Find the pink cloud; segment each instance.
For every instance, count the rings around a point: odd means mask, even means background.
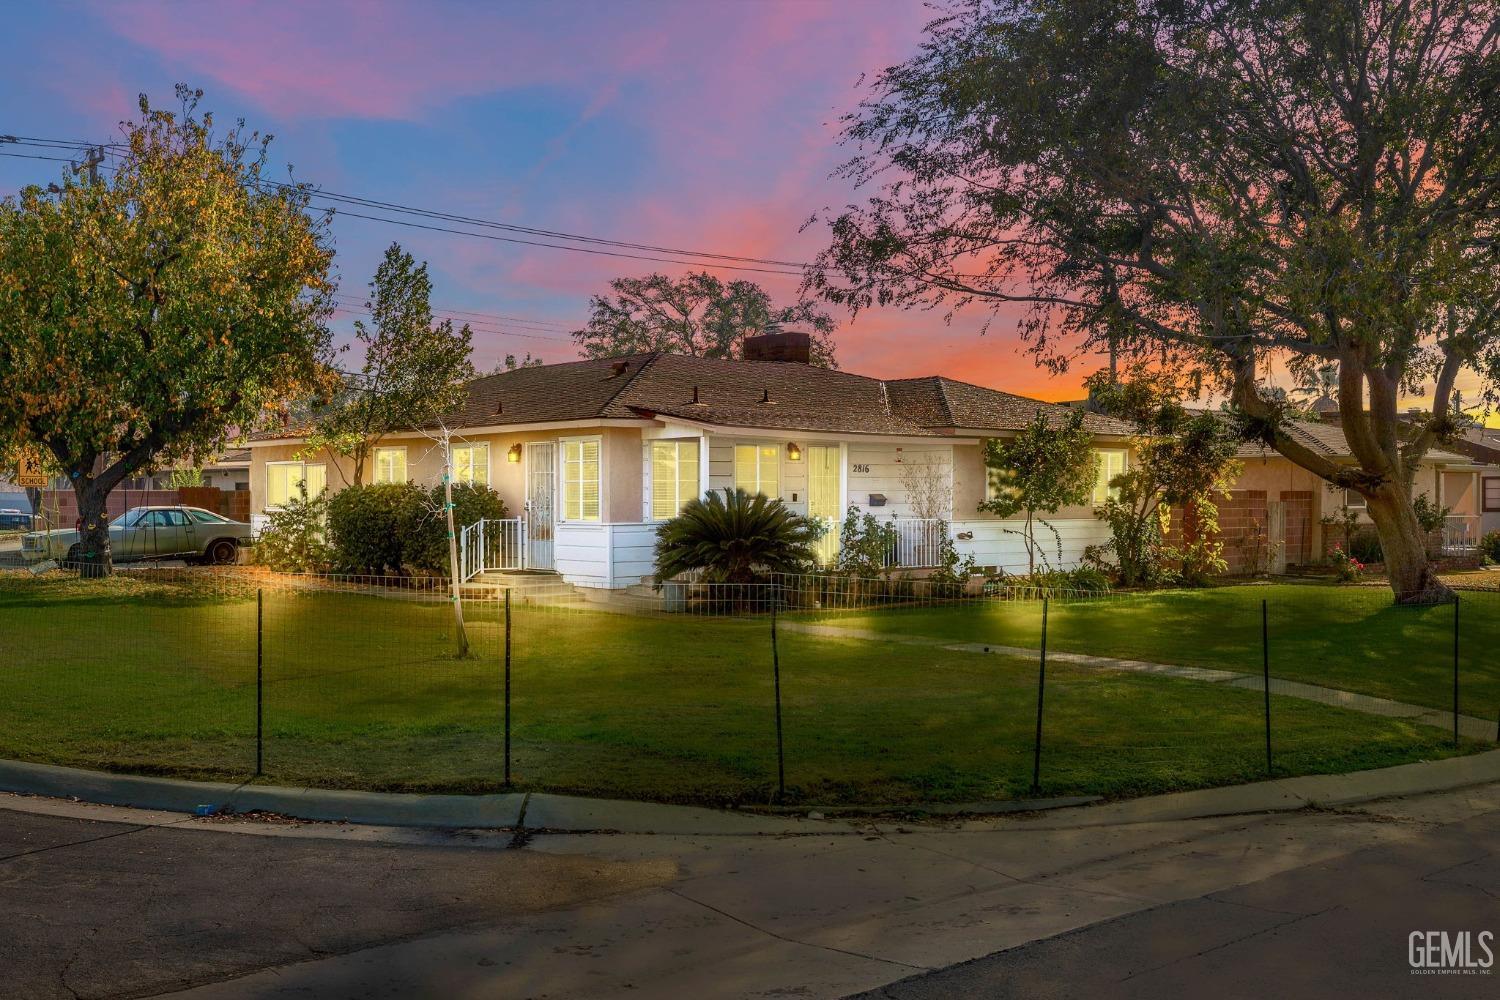
[[[274,114],[288,118],[346,117],[416,118],[425,110],[457,97],[491,91],[506,82],[510,61],[504,53],[527,50],[532,41],[521,30],[483,9],[473,12],[474,23],[462,27],[424,7],[371,0],[342,0],[298,7],[246,2],[235,4],[186,4],[149,0],[145,3],[104,5],[96,12],[115,32],[153,53],[192,79],[209,79],[232,88]]]

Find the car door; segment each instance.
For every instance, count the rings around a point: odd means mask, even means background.
[[[189,553],[193,550],[189,520],[183,511],[172,509],[154,511],[154,516],[158,518],[155,531],[155,540],[154,555],[166,557],[177,556]]]

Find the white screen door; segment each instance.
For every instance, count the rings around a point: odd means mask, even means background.
[[[527,568],[549,570],[554,569],[554,543],[556,464],[555,442],[532,442],[525,445],[527,496]]]

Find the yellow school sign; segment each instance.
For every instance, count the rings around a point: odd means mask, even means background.
[[[49,482],[49,477],[43,470],[41,463],[28,453],[21,453],[15,481],[17,485],[23,488],[46,488]]]

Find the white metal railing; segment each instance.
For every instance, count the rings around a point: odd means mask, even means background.
[[[1479,517],[1475,515],[1449,515],[1445,519],[1442,531],[1442,553],[1447,554],[1460,554],[1473,551],[1477,547],[1479,536]]]
[[[896,534],[894,545],[888,550],[886,560],[888,565],[912,568],[925,568],[939,566],[941,557],[942,544],[948,530],[945,520],[933,518],[908,518],[896,517],[891,522]]]
[[[526,569],[526,522],[524,518],[506,519],[483,519],[461,529],[459,542],[460,578],[465,582],[481,572],[492,570],[501,571]]]

